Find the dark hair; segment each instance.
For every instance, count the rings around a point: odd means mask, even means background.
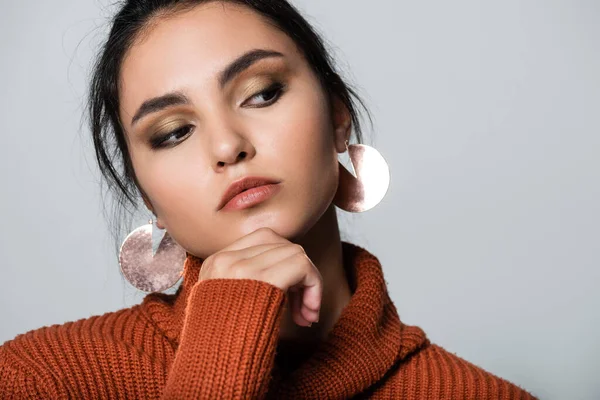
[[[109,193],[113,194],[113,200],[116,204],[114,218],[110,223],[118,246],[120,229],[129,204],[137,209],[136,192],[142,190],[137,181],[131,162],[122,126],[119,117],[119,107],[118,86],[121,63],[126,53],[140,35],[158,18],[165,17],[188,10],[198,5],[216,1],[227,2],[246,6],[265,17],[294,41],[316,74],[331,104],[332,96],[337,96],[349,110],[357,142],[362,144],[362,136],[358,105],[371,120],[369,112],[364,103],[357,94],[337,73],[332,59],[321,38],[295,7],[284,0],[129,0],[119,5],[119,10],[112,19],[110,32],[94,64],[87,102],[87,110],[97,161]]]

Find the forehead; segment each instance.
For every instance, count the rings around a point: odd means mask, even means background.
[[[181,13],[166,17],[158,17],[139,38],[128,51],[121,66],[120,77],[120,101],[123,114],[130,114],[134,112],[134,108],[150,97],[156,96],[168,91],[185,88],[191,91],[198,89],[206,90],[215,83],[216,74],[227,64],[246,51],[258,48],[276,50],[291,58],[300,57],[292,40],[263,17],[246,7],[225,2],[211,2]]]

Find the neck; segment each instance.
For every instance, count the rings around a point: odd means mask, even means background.
[[[293,241],[303,246],[307,254],[320,273],[323,279],[323,293],[318,323],[313,323],[311,327],[301,327],[294,322],[288,306],[283,316],[280,331],[280,340],[295,344],[303,343],[307,345],[314,344],[326,338],[328,333],[335,324],[344,308],[348,303],[352,295],[344,266],[339,228],[334,204],[333,203],[310,231],[301,238]]]

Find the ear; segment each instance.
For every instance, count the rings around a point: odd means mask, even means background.
[[[155,215],[157,220],[156,224],[159,229],[165,229],[165,228],[160,219],[155,213],[153,209],[152,205],[149,199],[143,191],[141,195],[144,202],[144,203],[150,212]]]
[[[334,130],[334,140],[336,149],[338,153],[342,153],[346,151],[346,141],[349,141],[351,132],[352,124],[351,114],[346,106],[337,95],[332,95],[332,118]]]

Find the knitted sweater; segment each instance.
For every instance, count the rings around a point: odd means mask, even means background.
[[[187,253],[183,282],[175,294],[156,293],[147,295],[140,304],[129,308],[63,324],[43,327],[20,335],[0,346],[0,399],[210,399],[225,398],[248,399],[337,399],[360,398],[387,399],[535,399],[530,393],[431,343],[421,328],[404,324],[388,294],[381,266],[377,258],[361,247],[342,241],[344,263],[350,282],[352,297],[328,335],[289,375],[277,360],[279,327],[287,302],[287,293],[274,285],[252,279],[216,279],[197,282],[202,260]]]

